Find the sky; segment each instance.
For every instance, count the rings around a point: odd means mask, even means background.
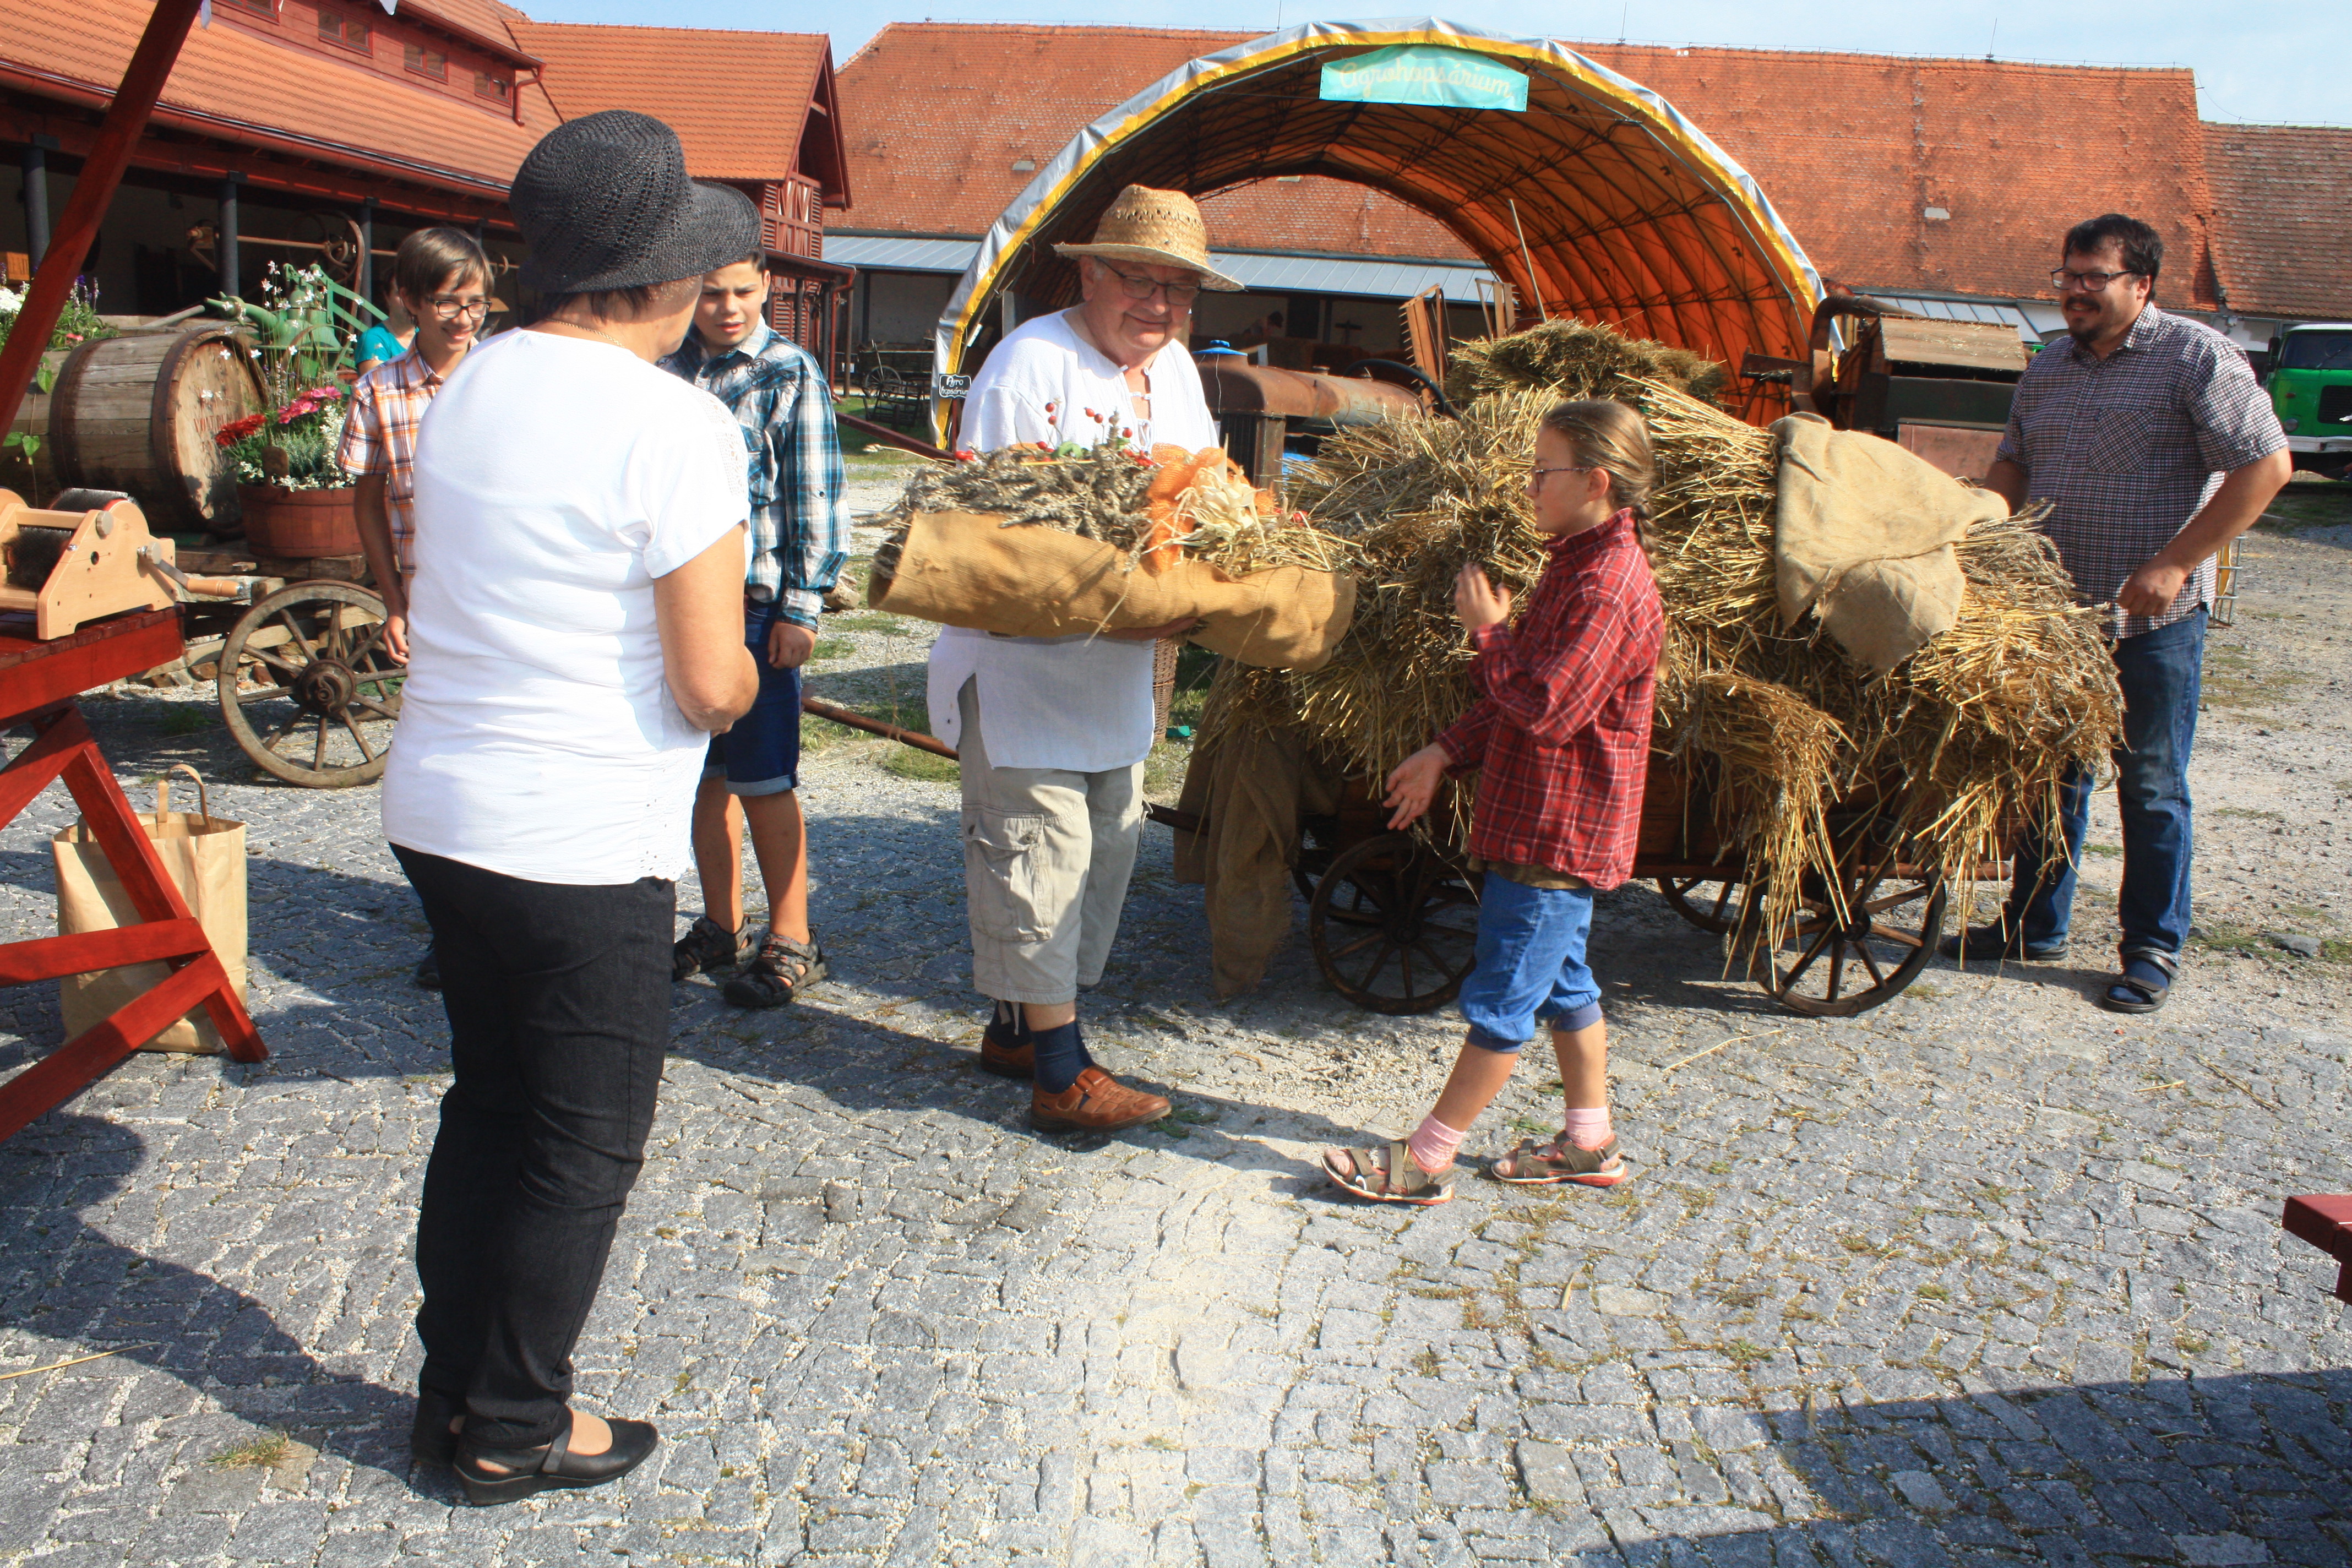
[[[1978,57],[2069,63],[2187,66],[2195,71],[2203,117],[2218,121],[2352,125],[2352,0],[2048,0],[2028,6],[2012,0],[1911,0],[1840,5],[1832,0],[1570,0],[1549,5],[1518,0],[1461,0],[1435,13],[1451,21],[1506,34],[1589,40]],[[1284,0],[1139,0],[1116,7],[1068,0],[887,0],[857,6],[799,0],[519,0],[530,16],[545,20],[830,32],[839,64],[888,21],[1045,21],[1266,30],[1315,19],[1362,19],[1426,13]],[[1704,104],[1676,105],[1704,127]],[[2053,121],[2065,123],[2064,105],[2053,105]],[[2095,141],[2097,126],[2074,127]]]

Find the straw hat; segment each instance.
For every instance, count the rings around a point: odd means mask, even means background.
[[[1055,244],[1055,253],[1066,257],[1086,256],[1192,269],[1199,274],[1203,289],[1238,292],[1244,286],[1215,270],[1210,260],[1205,226],[1199,206],[1185,194],[1130,184],[1099,219],[1092,244]]]

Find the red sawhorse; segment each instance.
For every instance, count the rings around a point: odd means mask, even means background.
[[[2339,1263],[2339,1274],[2333,1295],[2352,1303],[2352,1194],[2316,1194],[2288,1197],[2281,1221],[2284,1230],[2327,1253]]]
[[[163,866],[73,700],[80,693],[173,660],[182,649],[177,613],[169,610],[130,614],[47,642],[0,631],[0,729],[30,725],[36,739],[0,773],[0,826],[13,820],[48,784],[63,781],[142,920],[120,929],[0,943],[0,984],[23,984],[131,963],[163,961],[173,968],[166,979],[0,1086],[0,1139],[5,1139],[94,1081],[194,1007],[204,1005],[235,1060],[265,1060],[268,1052],[197,920]]]

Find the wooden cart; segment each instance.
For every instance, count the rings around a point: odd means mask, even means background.
[[[1456,846],[1419,834],[1391,831],[1378,791],[1349,779],[1336,815],[1306,816],[1293,878],[1307,902],[1307,936],[1318,968],[1334,989],[1365,1010],[1391,1015],[1431,1013],[1454,999],[1475,963],[1476,910],[1484,881]],[[1808,1016],[1847,1016],[1878,1006],[1907,987],[1932,956],[1947,918],[1949,891],[1945,869],[1915,858],[1874,805],[1848,802],[1826,814],[1835,865],[1807,872],[1801,914],[1788,938],[1767,953],[1735,941],[1736,961],[1779,1005]],[[1654,881],[1671,908],[1701,931],[1728,938],[1757,916],[1745,864],[1716,839],[1709,761],[1690,767],[1654,757],[1645,788],[1633,874]],[[943,742],[805,696],[804,711],[952,760],[958,752]],[[1155,804],[1145,807],[1150,820],[1197,834],[1207,826],[1198,816]],[[1989,861],[1974,868],[1979,877],[2007,877],[2007,865]]]
[[[342,788],[373,782],[386,767],[405,673],[381,642],[387,613],[382,597],[363,584],[323,575],[296,580],[268,571],[319,570],[318,563],[264,562],[190,552],[181,557],[192,569],[224,574],[261,574],[253,604],[184,605],[184,660],[193,675],[215,681],[223,720],[239,748],[260,768],[284,782],[311,788]]]
[[[1307,935],[1318,967],[1334,988],[1366,1010],[1395,1015],[1431,1012],[1454,999],[1475,963],[1475,911],[1483,879],[1456,846],[1389,829],[1376,793],[1350,780],[1337,816],[1305,819],[1296,879],[1308,901]],[[1807,872],[1801,917],[1787,939],[1767,953],[1735,942],[1735,960],[1779,1005],[1809,1016],[1843,1016],[1867,1011],[1900,994],[1928,962],[1946,920],[1949,891],[1943,868],[1920,863],[1888,832],[1880,811],[1857,803],[1827,814],[1836,864]],[[1691,768],[1654,757],[1645,790],[1633,875],[1654,881],[1671,908],[1697,929],[1727,938],[1756,917],[1745,864],[1715,837],[1708,763]]]

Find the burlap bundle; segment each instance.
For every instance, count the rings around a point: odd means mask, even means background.
[[[1189,639],[1240,663],[1264,668],[1311,671],[1327,664],[1352,617],[1356,584],[1345,574],[1285,564],[1236,579],[1199,560],[1182,560],[1160,574],[1133,566],[1116,548],[1044,524],[1006,525],[995,515],[944,510],[915,512],[897,561],[887,574],[878,564],[867,585],[868,604],[876,609],[957,626],[1010,636],[1052,637],[1157,626],[1192,617],[1203,623]]]

